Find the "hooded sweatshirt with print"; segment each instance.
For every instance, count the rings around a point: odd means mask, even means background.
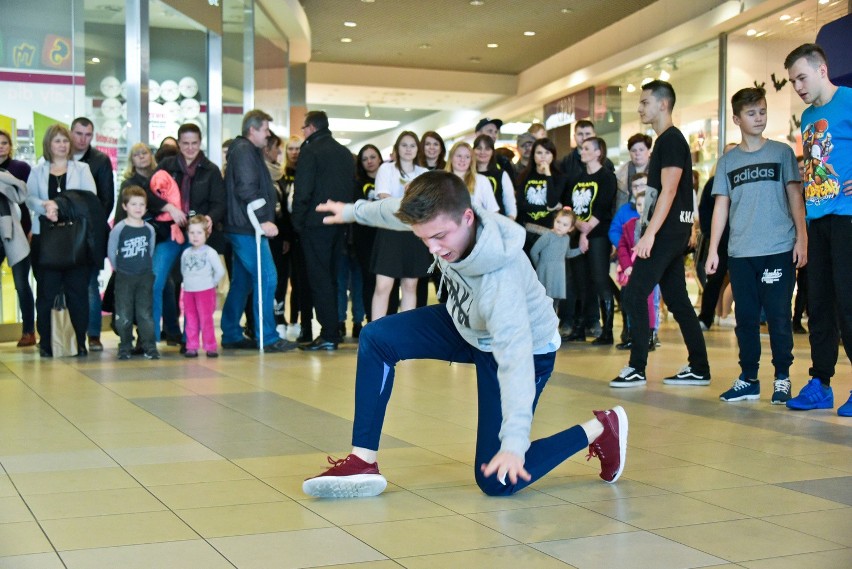
[[[524,229],[506,217],[473,207],[476,217],[476,244],[464,259],[450,263],[436,256],[435,261],[442,273],[442,285],[448,293],[446,307],[460,335],[473,347],[493,354],[498,367],[497,377],[500,389],[503,421],[500,432],[501,449],[523,457],[529,447],[535,386],[534,355],[555,351],[559,346],[558,321],[547,296],[522,248],[526,237]],[[395,216],[401,200],[395,197],[375,202],[360,201],[344,206],[343,217],[345,221],[395,230],[412,230]]]

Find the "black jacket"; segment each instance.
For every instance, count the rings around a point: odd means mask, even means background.
[[[301,148],[296,174],[292,216],[293,225],[296,231],[300,232],[307,227],[323,226],[322,219],[326,215],[314,211],[317,205],[330,199],[335,201],[352,202],[352,181],[355,176],[355,163],[351,152],[333,138],[331,132],[326,128],[317,131],[307,138]]]
[[[218,252],[223,252],[224,240],[222,229],[226,211],[226,200],[223,180],[219,167],[203,156],[201,161],[197,168],[190,190],[189,214],[208,215],[213,220],[214,231],[207,243]],[[168,172],[180,187],[183,174],[179,165],[177,156],[170,156],[163,159],[158,165],[157,171],[164,170]],[[149,192],[148,201],[148,211],[158,214],[169,203]],[[168,228],[173,222],[152,222],[158,232],[158,241],[162,233],[162,226],[166,229],[165,234],[168,235]]]
[[[86,163],[89,167],[95,182],[98,197],[104,211],[108,218],[115,204],[115,190],[113,172],[111,160],[107,155],[89,145],[88,149],[78,161]]]
[[[61,219],[75,219],[86,218],[88,227],[87,240],[89,264],[95,266],[103,263],[103,259],[107,256],[107,241],[109,230],[107,222],[107,216],[104,211],[97,196],[91,192],[82,190],[66,190],[57,195],[55,199]]]
[[[247,212],[247,205],[254,200],[261,199],[265,200],[265,205],[254,211],[260,223],[275,222],[275,207],[278,198],[270,175],[260,149],[244,136],[237,136],[228,149],[228,163],[224,179],[227,204],[227,210],[224,230],[229,233],[254,235],[255,231],[249,220]]]

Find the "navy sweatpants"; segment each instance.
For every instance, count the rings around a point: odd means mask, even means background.
[[[395,364],[402,359],[427,359],[474,364],[477,372],[478,423],[474,473],[477,484],[487,495],[511,495],[539,479],[552,469],[589,444],[583,428],[576,426],[546,438],[533,441],[525,456],[525,468],[533,478],[528,482],[521,479],[514,485],[506,478],[506,485],[501,484],[495,475],[485,479],[479,465],[488,463],[500,449],[499,431],[503,420],[496,362],[491,353],[478,350],[465,341],[455,327],[445,305],[428,306],[381,318],[365,326],[360,336],[357,366],[355,412],[352,442],[354,446],[378,450],[384,417],[393,386]],[[553,369],[556,352],[533,356],[535,364],[536,395],[533,404],[533,411]]]
[[[740,355],[740,366],[745,379],[757,379],[761,352],[760,333],[761,311],[763,307],[769,332],[775,377],[789,377],[789,370],[793,361],[793,341],[791,305],[796,276],[791,251],[778,254],[754,257],[728,258],[728,268],[735,302],[736,332]]]

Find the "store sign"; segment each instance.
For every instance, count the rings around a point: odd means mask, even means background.
[[[546,104],[544,107],[545,126],[548,131],[563,126],[572,124],[581,119],[586,119],[590,116],[592,96],[593,88],[588,88],[551,102]]]
[[[43,66],[54,69],[70,69],[71,65],[71,57],[72,51],[70,38],[50,34],[45,37],[43,44],[41,62]]]
[[[25,40],[20,41],[12,44],[10,51],[12,59],[12,67],[17,68],[33,68],[35,65],[37,50],[37,46]]]

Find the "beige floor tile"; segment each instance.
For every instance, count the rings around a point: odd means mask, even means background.
[[[800,569],[808,567],[823,569],[848,569],[852,564],[852,548],[818,552],[784,557],[778,557],[753,561],[743,562],[739,565],[748,569]]]
[[[474,478],[473,468],[467,465],[456,463],[435,464],[428,468],[416,467],[382,468],[382,472],[389,481],[399,486],[410,490],[465,485],[470,484]]]
[[[528,487],[511,498],[486,496],[476,485],[417,490],[416,493],[457,513],[464,514],[557,505],[563,505],[564,501],[553,496]]]
[[[158,542],[193,540],[199,536],[172,512],[149,512],[145,513],[126,514],[81,518],[73,518],[41,521],[42,526],[56,549],[60,551],[100,548]]]
[[[730,561],[737,562],[792,555],[802,553],[837,549],[841,547],[836,543],[794,531],[759,519],[746,519],[681,527],[672,527],[654,531],[659,535]]]
[[[584,507],[610,517],[646,530],[732,520],[746,517],[741,514],[679,495],[671,494],[663,496],[637,497],[599,502],[589,502],[582,505]]]
[[[14,481],[23,496],[29,496],[41,494],[52,494],[62,492],[80,492],[94,490],[106,490],[124,488],[135,488],[141,485],[123,469],[115,467],[113,468],[94,468],[90,469],[47,472],[23,473],[14,475]]]
[[[634,469],[626,470],[624,476],[628,479],[638,481],[676,493],[704,490],[760,485],[762,482],[716,469],[698,465],[689,466],[666,469],[644,470],[638,471]]]
[[[139,380],[137,381],[116,381],[108,383],[108,388],[115,393],[123,397],[130,399],[135,398],[158,397],[184,397],[193,395],[193,392],[181,385],[178,381],[170,380]]]
[[[646,532],[633,532],[548,542],[532,545],[538,550],[579,568],[586,569],[687,569],[702,567],[715,567],[725,561],[706,553]]]
[[[570,566],[527,546],[509,546],[507,547],[491,548],[415,557],[400,558],[396,562],[409,569],[444,569],[452,567],[471,569],[515,569],[519,567],[541,569],[572,569]]]
[[[40,553],[52,552],[53,548],[40,527],[34,520],[29,522],[5,523],[0,524],[0,558],[7,556],[17,556]]]
[[[268,478],[281,476],[300,475],[304,477],[316,475],[328,468],[327,455],[323,453],[314,453],[316,454],[280,456],[240,459],[232,461],[238,466],[258,478]],[[341,450],[333,455],[344,458],[350,452],[351,447],[347,448],[341,441]]]
[[[523,543],[531,543],[636,531],[634,527],[576,505],[561,505],[559,506],[537,507],[472,514],[467,517]]]
[[[156,464],[134,465],[126,467],[128,472],[146,486],[160,486],[172,484],[184,484],[230,480],[251,479],[252,475],[230,462],[223,460],[214,461],[178,462],[166,464]]]
[[[420,448],[416,447],[410,447],[406,448],[394,448],[382,450],[379,454],[378,461],[381,469],[392,468],[417,467],[417,466],[424,467],[439,464],[455,463],[455,461],[443,455]]]
[[[10,557],[0,557],[0,569],[66,569],[59,557],[56,553],[40,553]]]
[[[341,526],[365,523],[373,523],[434,517],[447,516],[454,514],[451,510],[441,506],[428,496],[424,497],[403,490],[386,492],[376,497],[364,499],[334,500],[323,500],[309,499],[305,500],[303,494],[301,504],[336,525]]]
[[[74,451],[0,456],[0,461],[8,474],[36,472],[45,472],[93,468],[107,468],[117,466],[116,462],[108,455],[100,449]]]
[[[830,468],[848,473],[852,473],[852,451],[848,450],[827,453],[825,454],[818,454],[800,455],[795,458],[800,461],[810,464]]]
[[[633,497],[661,495],[670,494],[666,490],[622,477],[616,484],[607,484],[597,476],[578,476],[553,478],[547,477],[535,483],[534,488],[538,491],[546,493],[571,503],[582,503]]]
[[[99,433],[92,436],[92,440],[99,446],[105,450],[131,448],[152,447],[192,444],[195,442],[191,437],[175,429],[169,431],[157,431],[138,433]]]
[[[452,443],[450,444],[424,445],[424,448],[458,462],[472,466],[474,461],[475,448],[475,444],[471,443]]]
[[[461,516],[444,517],[346,526],[343,529],[365,543],[391,558],[417,556],[507,545],[516,545],[516,541]]]
[[[212,538],[209,542],[239,569],[292,569],[374,561],[386,559],[386,557],[339,528],[323,528],[317,529],[234,537]]]
[[[0,524],[20,522],[29,522],[34,521],[33,516],[23,499],[17,495],[14,496],[0,497]]]
[[[711,460],[706,463],[711,467],[768,483],[778,483],[838,477],[846,474],[842,471],[806,463],[795,459],[775,456],[769,456],[765,458],[757,458],[748,460],[725,462]]]
[[[18,496],[18,491],[12,483],[11,479],[5,474],[0,474],[0,497]]]
[[[27,496],[27,502],[38,520],[89,517],[107,515],[162,511],[167,509],[161,502],[145,489],[140,488],[98,490],[79,492],[66,492],[55,494],[42,494]]]
[[[847,547],[852,547],[852,508],[847,507],[842,509],[766,517],[765,521],[838,543]]]
[[[236,505],[176,510],[177,514],[191,527],[203,537],[208,538],[280,532],[328,527],[332,524],[300,504],[291,501]]]
[[[147,464],[156,464],[183,461],[208,461],[221,460],[221,456],[200,443],[192,442],[185,444],[180,444],[130,448],[112,448],[109,452],[118,463],[126,467],[134,465]]]
[[[128,569],[175,568],[186,569],[232,569],[233,565],[229,562],[207,542],[197,539],[184,541],[145,544],[71,551],[63,551],[61,557],[69,569],[115,568]]]
[[[771,458],[771,455],[743,447],[716,441],[702,443],[679,445],[670,445],[658,448],[656,452],[674,457],[684,461],[701,464],[747,460],[756,460],[762,458]]]
[[[281,493],[260,481],[256,480],[227,480],[229,481],[205,482],[190,484],[176,484],[164,486],[152,486],[148,489],[159,499],[173,510],[233,505],[282,501],[288,499]]]
[[[845,508],[850,520],[848,529],[852,535],[852,510],[843,504],[780,487],[771,485],[763,485],[744,488],[736,488],[686,493],[686,496],[754,517],[762,517],[776,515],[838,509]]]

